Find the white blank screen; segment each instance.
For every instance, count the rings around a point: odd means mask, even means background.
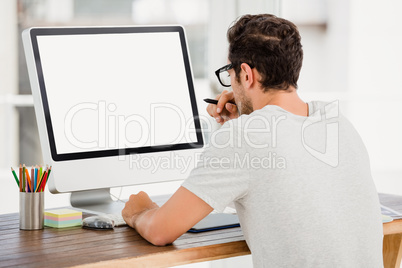
[[[147,146],[192,143],[197,141],[194,131],[193,116],[179,33],[171,32],[168,33],[148,33],[73,35],[53,35],[37,37],[39,50],[57,154],[125,148],[134,148]]]

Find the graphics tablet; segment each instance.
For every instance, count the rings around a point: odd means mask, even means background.
[[[216,213],[212,213],[214,214],[209,214],[209,215],[199,222],[192,228],[187,232],[194,232],[192,233],[200,232],[216,230],[223,229],[227,228],[240,227],[238,216],[234,214]]]

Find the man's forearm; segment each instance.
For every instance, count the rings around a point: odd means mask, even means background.
[[[151,243],[158,246],[163,246],[172,242],[168,239],[168,235],[162,229],[163,224],[160,224],[157,219],[157,213],[160,208],[155,208],[153,209],[147,210],[143,212],[138,215],[132,217],[131,223],[129,223],[130,226],[137,230],[138,233],[144,238]]]
[[[133,227],[140,235],[153,244],[161,246],[171,243],[179,237],[212,211],[212,207],[184,187],[180,187],[166,203],[160,208],[152,201],[146,193],[140,192],[136,195],[131,195],[122,212],[123,217],[129,226]]]

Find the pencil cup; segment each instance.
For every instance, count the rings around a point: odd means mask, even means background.
[[[20,215],[19,220],[21,230],[32,230],[43,229],[44,225],[44,192],[20,192],[19,201],[19,211]]]

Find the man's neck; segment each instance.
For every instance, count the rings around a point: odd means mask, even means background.
[[[268,105],[274,105],[278,106],[287,111],[296,115],[303,116],[308,116],[308,106],[305,102],[301,100],[297,93],[296,88],[291,87],[287,90],[271,90],[262,94],[253,100],[253,110],[257,110],[262,108]]]

